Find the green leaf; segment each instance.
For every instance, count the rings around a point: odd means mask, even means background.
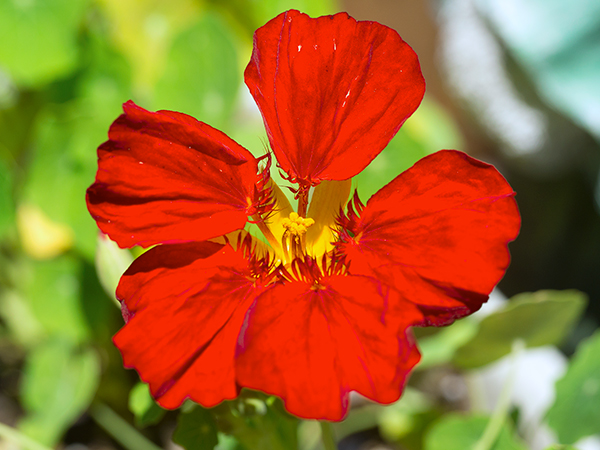
[[[181,446],[186,450],[212,450],[218,443],[218,439],[216,423],[214,418],[210,411],[197,405],[191,412],[180,412],[177,423],[178,424],[173,436],[173,442]]]
[[[57,223],[67,225],[74,231],[75,243],[90,259],[94,253],[97,233],[95,224],[87,211],[85,200],[85,191],[94,179],[96,160],[95,149],[100,141],[85,147],[89,153],[85,160],[74,154],[74,143],[78,133],[86,131],[84,127],[76,127],[82,123],[79,119],[73,120],[72,113],[64,108],[48,108],[40,114],[33,149],[32,161],[24,188],[24,199],[26,203],[35,205],[42,209],[47,216]]]
[[[68,225],[73,232],[76,248],[91,260],[95,252],[98,229],[88,212],[85,200],[85,190],[93,183],[97,167],[97,147],[107,139],[107,133],[111,122],[116,119],[121,112],[121,102],[129,96],[126,86],[127,81],[120,78],[125,76],[119,66],[104,73],[94,68],[81,81],[77,100],[60,105],[49,104],[39,114],[33,140],[31,162],[23,192],[23,202],[35,205],[43,210],[48,217],[58,223]],[[90,44],[92,55],[103,55],[103,51]]]
[[[596,331],[594,335],[580,344],[573,358],[565,375],[556,384],[556,401],[549,410],[547,414],[548,423],[558,434],[561,443],[572,444],[581,438],[600,432],[600,331]]]
[[[237,0],[209,0],[208,2],[221,9],[225,10],[223,15],[232,17],[237,23],[231,25],[237,28],[241,25],[247,37],[250,38],[256,29],[286,10],[293,9],[299,10],[313,17],[318,17],[324,15],[333,14],[341,10],[335,0],[265,0],[257,1]]]
[[[425,437],[424,446],[424,450],[471,450],[481,437],[489,420],[489,417],[479,416],[466,416],[458,414],[447,414],[431,428]],[[513,431],[509,426],[505,425],[501,430],[496,441],[490,450],[526,450],[526,448],[514,435]]]
[[[95,264],[99,279],[103,289],[109,297],[118,303],[115,296],[115,292],[120,278],[135,259],[128,250],[119,248],[115,242],[110,240],[106,235],[99,234],[98,239],[98,244],[96,253]]]
[[[15,217],[15,207],[13,201],[12,191],[13,177],[8,165],[4,161],[0,159],[0,237],[1,239],[14,223]]]
[[[65,341],[56,339],[48,341],[29,354],[24,371],[21,390],[23,406],[27,414],[18,426],[28,436],[48,445],[55,445],[65,431],[89,405],[94,396],[99,382],[100,368],[99,359],[95,351],[90,349],[80,350]]]
[[[157,423],[161,420],[165,413],[165,410],[160,407],[154,400],[150,394],[149,388],[147,384],[139,382],[131,390],[129,398],[129,408],[135,417],[136,425],[143,427]]]
[[[236,438],[243,448],[247,450],[261,449],[280,450],[295,450],[297,446],[297,437],[298,419],[288,414],[283,407],[280,400],[275,397],[268,397],[262,394],[250,391],[243,391],[236,401],[227,402],[214,409],[220,430]]]
[[[556,444],[551,446],[544,450],[579,450],[569,445],[564,445]]]
[[[47,334],[57,336],[75,343],[85,342],[91,335],[81,302],[80,279],[81,266],[79,261],[71,257],[64,256],[50,261],[39,261],[31,262],[30,270],[23,290],[24,296],[28,301],[34,315],[41,324]]]
[[[178,35],[174,40],[164,67],[164,72],[156,84],[154,100],[151,106],[155,109],[166,109],[184,112],[220,129],[230,114],[240,86],[242,74],[234,38],[219,16],[208,12],[190,28]]]
[[[533,347],[560,343],[568,334],[579,319],[587,303],[587,295],[576,290],[554,291],[547,291],[519,294],[511,298],[504,309],[492,314],[481,321],[478,333],[466,344],[457,350],[454,359],[455,364],[464,368],[476,368],[492,362],[510,353],[512,344],[515,340],[520,339],[529,347]]]
[[[77,43],[79,26],[89,0],[5,0],[0,2],[0,43],[0,69],[9,73],[16,83],[32,87],[46,83],[66,74],[76,66],[78,54]]]
[[[30,304],[23,296],[16,292],[11,290],[2,290],[0,293],[0,317],[2,318],[3,324],[9,332],[9,336],[12,342],[25,347],[31,347],[40,342],[43,338],[45,334],[44,328],[33,312]]]
[[[418,370],[423,370],[433,366],[444,364],[451,362],[457,349],[473,339],[479,328],[478,324],[475,320],[465,319],[456,322],[449,326],[442,328],[436,333],[432,335],[423,337],[418,339],[419,346],[422,357],[416,368]]]
[[[100,0],[99,3],[110,22],[111,40],[115,45],[125,56],[132,70],[132,80],[135,96],[143,101],[151,99],[156,81],[161,75],[166,66],[167,55],[174,36],[179,32],[187,27],[197,19],[200,9],[199,2],[192,0],[172,0],[168,2],[159,2],[152,0],[127,1],[117,0]]]
[[[351,408],[347,417],[342,421],[334,424],[335,435],[338,441],[351,434],[378,427],[381,435],[388,441],[396,441],[413,430],[418,420],[417,416],[422,415],[430,411],[433,406],[427,395],[420,391],[410,387],[406,387],[400,399],[396,402],[389,405],[385,405],[374,403],[368,403],[357,408]],[[311,441],[315,433],[306,423],[302,421],[299,433],[301,440],[300,448],[312,448]],[[318,423],[308,422],[318,429]]]

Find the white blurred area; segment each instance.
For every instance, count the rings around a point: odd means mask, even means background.
[[[471,105],[490,134],[516,155],[522,155],[538,152],[543,148],[547,134],[548,123],[543,113],[525,103],[509,80],[501,47],[477,11],[473,0],[455,0],[445,2],[439,12],[439,57],[447,76],[446,80],[455,94]]]
[[[478,403],[473,405],[473,409],[487,412],[491,414],[496,408],[505,384],[512,382],[510,397],[511,409],[519,409],[517,425],[519,434],[526,442],[531,450],[543,450],[558,442],[557,437],[544,421],[545,414],[555,400],[555,383],[565,374],[569,361],[554,345],[529,349],[523,349],[514,354],[510,354],[493,363],[472,372],[467,377],[467,383],[473,399],[477,399]],[[508,299],[497,289],[492,292],[489,301],[472,317],[480,319],[502,308]],[[573,445],[579,450],[600,450],[600,437],[593,436],[581,440]]]

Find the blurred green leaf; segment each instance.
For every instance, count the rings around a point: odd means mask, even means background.
[[[580,344],[573,358],[565,375],[556,384],[556,400],[547,413],[547,419],[549,424],[558,434],[560,442],[571,444],[583,437],[595,434],[600,432],[600,331],[596,331],[594,335]]]
[[[440,328],[438,332],[432,335],[423,337],[418,339],[419,347],[422,357],[416,368],[418,370],[423,370],[435,366],[451,362],[457,349],[473,339],[479,328],[478,324],[475,320],[465,319],[456,322],[447,327]]]
[[[298,440],[297,435],[298,419],[288,414],[283,407],[280,400],[275,397],[268,397],[259,393],[244,390],[238,399],[223,404],[211,410],[215,415],[219,430],[234,437],[245,450],[263,449],[278,450],[296,450]]]
[[[482,435],[489,420],[489,417],[479,416],[466,416],[458,414],[447,414],[431,428],[425,438],[424,445],[424,450],[470,450],[478,441]],[[515,437],[513,432],[509,426],[505,425],[501,430],[496,441],[490,450],[526,450],[526,447]]]
[[[188,412],[182,412],[179,414],[177,427],[173,435],[173,442],[181,446],[186,450],[212,450],[217,445],[218,441],[216,422],[210,411],[197,405],[194,409]]]
[[[118,49],[124,54],[132,69],[132,80],[135,96],[143,103],[151,99],[155,84],[166,66],[167,55],[174,36],[182,30],[186,29],[198,17],[200,10],[200,3],[193,0],[174,0],[167,2],[152,0],[127,1],[115,0],[101,0],[100,3],[110,23],[110,31],[112,40]]]
[[[229,116],[241,85],[242,71],[240,67],[234,37],[218,15],[208,12],[190,28],[176,36],[166,59],[163,73],[156,85],[153,105],[153,109],[166,109],[178,111],[191,115],[219,129]]]
[[[75,243],[90,259],[95,249],[96,231],[93,220],[87,212],[85,202],[85,190],[93,182],[95,170],[95,146],[88,147],[89,155],[87,161],[74,154],[72,145],[77,134],[86,130],[77,126],[77,119],[62,108],[48,109],[40,114],[31,164],[24,189],[25,201],[39,207],[54,221],[60,224],[67,224],[74,231]]]
[[[462,142],[459,132],[449,116],[440,106],[426,96],[419,108],[406,122],[384,150],[360,173],[354,179],[361,199],[365,201],[376,192],[404,171],[408,169],[422,158],[440,149],[462,148]]]
[[[554,291],[547,290],[533,293],[523,293],[512,297],[505,308],[486,317],[481,321],[478,333],[466,344],[458,349],[455,354],[454,363],[463,368],[472,368],[479,367],[492,362],[510,353],[513,341],[521,338],[528,347],[556,344],[560,343],[577,323],[587,303],[587,295],[576,290]]]
[[[4,290],[0,292],[0,316],[9,333],[10,339],[15,343],[26,347],[30,347],[38,343],[44,337],[44,328],[33,312],[30,304],[23,296],[16,292],[11,290]]]
[[[75,343],[80,343],[89,338],[90,331],[86,320],[80,300],[80,283],[79,279],[81,267],[79,261],[71,257],[65,256],[49,261],[39,261],[31,262],[30,271],[26,280],[23,294],[27,299],[33,313],[44,329],[47,334],[60,337]]]
[[[109,239],[106,235],[99,233],[98,240],[98,244],[96,253],[95,264],[99,279],[102,286],[107,295],[117,303],[115,292],[120,278],[135,259],[128,250],[119,248],[117,244]]]
[[[237,0],[208,0],[207,2],[223,10],[222,15],[230,15],[241,25],[248,37],[251,37],[256,29],[286,10],[293,9],[299,10],[313,17],[317,17],[323,15],[334,14],[340,10],[337,0],[263,0],[259,1]]]
[[[108,406],[100,402],[94,402],[89,409],[90,414],[96,422],[127,450],[161,450],[159,447],[149,440],[125,420],[116,413]]]
[[[551,446],[544,450],[579,450],[569,445],[564,445],[556,444]]]
[[[17,448],[20,450],[52,450],[51,448],[41,444],[25,435],[18,430],[5,424],[0,421],[0,439],[1,437],[3,446],[8,446],[8,448]],[[12,447],[11,444],[13,444],[18,447]]]
[[[374,403],[368,403],[356,408],[351,408],[348,415],[343,421],[333,424],[336,438],[340,440],[351,434],[378,427],[381,434],[386,440],[391,441],[397,440],[412,430],[416,416],[432,410],[432,403],[424,393],[411,387],[406,387],[400,399],[396,402],[389,405],[385,405]],[[305,435],[307,431],[303,430],[302,440],[309,440],[312,438]]]
[[[76,66],[78,54],[77,43],[79,27],[89,0],[3,0],[0,5],[0,68],[8,72],[15,82],[30,87],[46,83],[66,74]]]
[[[106,346],[110,348],[114,348],[111,341],[111,337],[115,332],[123,323],[120,306],[116,301],[113,293],[112,297],[108,297],[101,286],[94,266],[83,260],[80,278],[80,297],[79,301],[82,306],[83,312],[93,337],[99,345]],[[121,362],[119,357],[118,365]]]
[[[76,248],[91,260],[95,252],[97,233],[97,227],[87,211],[85,200],[85,190],[93,183],[97,167],[97,147],[107,139],[107,132],[112,121],[116,119],[121,112],[121,104],[128,96],[126,73],[117,63],[113,69],[109,67],[101,71],[93,67],[80,81],[77,99],[61,105],[47,105],[39,114],[32,147],[31,162],[23,192],[23,201],[38,206],[55,222],[68,225],[73,231]],[[98,49],[99,44],[90,44],[90,50],[93,54],[103,55],[108,49]]]
[[[129,408],[135,417],[136,425],[143,427],[154,424],[160,421],[165,414],[165,410],[160,407],[154,400],[150,394],[149,388],[147,384],[139,382],[132,389],[129,396]]]
[[[24,371],[21,392],[23,405],[27,414],[18,426],[25,434],[47,445],[55,445],[65,431],[89,405],[94,396],[99,382],[100,370],[99,358],[93,349],[78,349],[66,341],[55,339],[47,342],[33,350],[28,356]]]
[[[8,229],[14,224],[15,216],[15,210],[12,193],[13,177],[8,165],[0,158],[0,238],[2,238]]]

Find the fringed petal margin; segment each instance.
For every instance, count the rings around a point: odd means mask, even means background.
[[[257,174],[257,160],[245,149],[219,131],[185,114],[167,111],[150,112],[129,101],[123,105],[124,113],[110,127],[108,140],[98,148],[98,170],[95,183],[86,191],[88,208],[101,230],[122,247],[137,245],[147,247],[155,244],[206,240],[243,228],[259,202],[264,202],[256,188],[262,180]]]
[[[379,282],[367,277],[334,275],[324,277],[317,282],[295,281],[277,285],[260,296],[250,309],[239,341],[236,368],[238,384],[282,397],[287,411],[300,417],[335,421],[344,419],[349,407],[349,392],[353,390],[379,403],[392,403],[400,397],[409,373],[420,358],[408,326],[423,319],[417,309],[408,307],[402,314],[388,314],[388,292],[382,292]]]
[[[372,196],[364,208],[356,199],[348,214],[340,220],[341,231],[337,251],[347,259],[350,273],[373,276],[394,287],[405,300],[416,303],[426,315],[423,325],[443,325],[479,309],[493,288],[501,279],[509,265],[510,257],[507,245],[517,237],[520,229],[520,217],[512,188],[494,167],[456,151],[445,150],[425,157]]]
[[[256,273],[257,266],[245,245],[240,245],[236,251],[229,244],[223,245],[211,242],[200,242],[157,246],[140,256],[124,274],[117,289],[117,295],[123,305],[124,316],[127,322],[113,339],[122,354],[125,367],[136,369],[142,379],[150,385],[151,393],[161,406],[169,409],[178,408],[187,397],[207,407],[213,406],[226,399],[234,399],[238,393],[235,370],[235,351],[239,333],[249,307],[263,290],[260,273]]]
[[[388,143],[404,122],[417,108],[424,94],[425,84],[416,54],[400,37],[396,31],[375,22],[358,22],[344,13],[314,19],[297,11],[292,10],[281,14],[255,32],[252,58],[245,72],[245,80],[262,113],[270,143],[280,165],[293,182],[298,182],[302,185],[315,185],[324,180],[345,180],[359,173]]]

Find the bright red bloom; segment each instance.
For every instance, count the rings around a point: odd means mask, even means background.
[[[139,257],[123,276],[117,290],[126,324],[113,338],[127,366],[136,369],[162,407],[177,408],[187,397],[207,407],[237,396],[242,386],[280,396],[291,413],[307,418],[341,420],[348,410],[348,393],[354,390],[375,401],[388,404],[399,398],[409,373],[420,357],[409,329],[415,325],[443,325],[478,309],[510,264],[507,244],[518,235],[520,219],[512,189],[494,167],[456,151],[442,151],[424,158],[362,204],[357,195],[348,203],[351,177],[359,172],[381,151],[421,101],[425,87],[416,55],[394,30],[373,22],[358,22],[344,14],[312,19],[294,10],[279,15],[255,33],[253,57],[246,71],[246,83],[262,111],[270,144],[282,170],[294,186],[299,208],[295,211],[269,176],[270,156],[261,161],[219,131],[188,116],[168,111],[148,112],[129,101],[109,132],[109,141],[100,146],[97,180],[88,190],[88,208],[102,230],[122,247],[159,244]],[[268,239],[269,247],[241,229],[252,219]],[[314,187],[309,207],[309,190]]]

